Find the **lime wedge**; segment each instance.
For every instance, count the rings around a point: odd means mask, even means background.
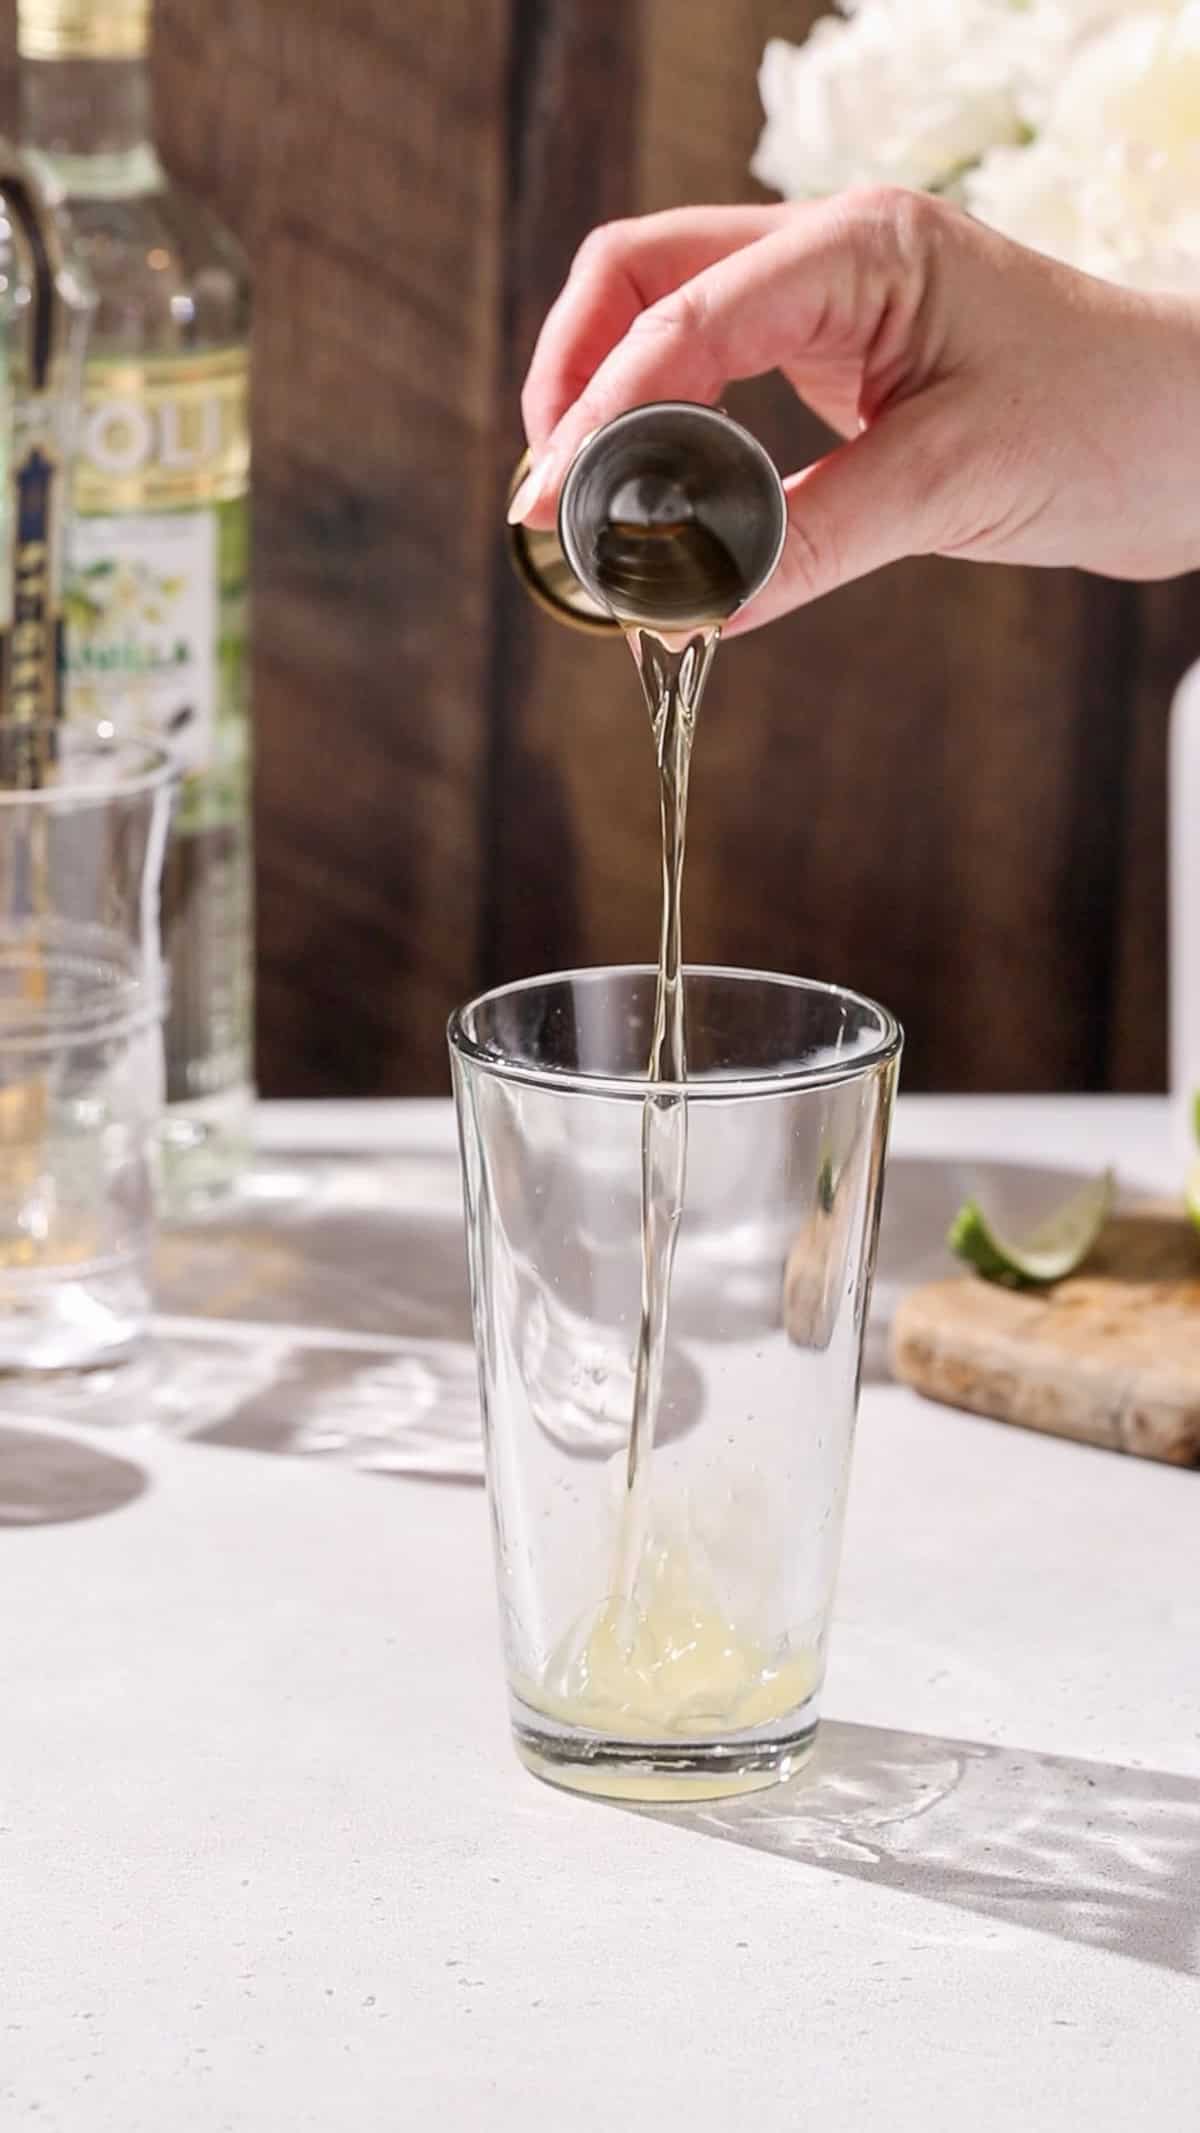
[[[957,1216],[947,1237],[950,1248],[985,1278],[1016,1288],[1054,1283],[1074,1273],[1089,1255],[1111,1210],[1114,1192],[1113,1173],[1107,1169],[1101,1176],[1089,1182],[1020,1244],[1001,1238],[976,1201],[967,1201]]]
[[[1193,1223],[1200,1229],[1200,1160],[1193,1165],[1185,1186],[1185,1196],[1188,1212]]]

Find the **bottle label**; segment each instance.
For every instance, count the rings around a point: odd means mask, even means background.
[[[215,715],[215,655],[217,628],[216,523],[211,510],[186,512],[79,517],[72,528],[65,592],[68,682],[71,713],[152,731],[186,773],[204,769],[212,757]]]
[[[0,721],[31,723],[57,719],[63,712],[62,635],[63,548],[69,468],[63,461],[80,395],[84,340],[92,306],[67,270],[63,231],[27,167],[0,153],[0,225],[4,256],[4,323],[0,338],[0,405],[8,428],[0,456],[0,580]]]
[[[169,746],[184,772],[204,771],[213,761],[220,704],[219,652],[228,591],[222,565],[221,523],[228,507],[244,496],[248,480],[247,361],[244,349],[209,355],[134,363],[99,361],[88,366],[65,587],[68,689],[71,714],[150,728]]]
[[[88,363],[75,484],[75,509],[84,513],[160,510],[228,500],[245,492],[249,477],[248,360],[244,347],[207,354],[136,361],[100,359]]]
[[[60,716],[60,624],[54,581],[55,512],[58,483],[58,465],[48,452],[35,444],[14,468],[15,519],[12,561],[12,621],[3,659],[3,700],[8,718],[17,723],[39,723]]]

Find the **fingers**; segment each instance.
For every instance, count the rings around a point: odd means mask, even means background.
[[[643,311],[727,254],[744,247],[777,226],[788,210],[778,206],[680,209],[607,225],[592,232],[578,251],[569,278],[542,326],[522,394],[522,411],[528,443],[535,455],[601,364]]]
[[[898,405],[857,438],[784,483],[788,499],[788,534],[780,564],[767,588],[728,625],[725,636],[741,635],[903,556],[936,552],[947,545],[967,460],[950,442],[959,425],[952,414],[947,421],[935,394]]]
[[[714,402],[726,382],[776,368],[862,365],[883,342],[894,342],[920,304],[921,252],[898,223],[862,199],[793,208],[767,232],[693,276],[636,316],[550,434],[512,511],[533,526],[552,524],[553,504],[566,467],[586,435],[633,406],[665,397]]]
[[[675,286],[658,301],[639,311],[627,330],[605,356],[549,435],[511,509],[509,516],[535,526],[550,526],[559,485],[574,453],[587,436],[620,413],[652,400],[674,399],[713,403],[728,379],[771,367],[770,360],[759,361],[759,314],[766,299],[776,311],[787,303],[783,286],[793,262],[788,229],[778,227]]]

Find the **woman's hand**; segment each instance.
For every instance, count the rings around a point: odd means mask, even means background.
[[[1187,300],[1126,291],[1073,272],[991,233],[941,201],[889,189],[855,194],[812,205],[680,210],[600,228],[585,241],[538,340],[521,402],[534,463],[510,515],[549,526],[561,477],[584,436],[628,407],[663,398],[716,402],[727,382],[776,368],[847,443],[788,480],[789,538],[777,577],[734,627],[751,627],[906,554],[929,553],[1026,564],[1076,565],[1114,576],[1156,579],[1200,566],[1200,310]]]

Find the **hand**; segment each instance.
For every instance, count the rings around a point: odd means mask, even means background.
[[[779,368],[802,399],[848,442],[788,481],[789,537],[776,579],[732,627],[751,627],[906,554],[925,553],[1037,565],[1074,565],[1130,579],[1166,577],[1200,565],[1200,309],[1187,300],[1124,290],[1074,272],[993,234],[942,201],[888,189],[796,206],[684,209],[600,228],[585,241],[538,340],[521,401],[534,464],[510,515],[547,527],[563,474],[584,436],[628,407],[661,398],[716,402],[727,381]]]

